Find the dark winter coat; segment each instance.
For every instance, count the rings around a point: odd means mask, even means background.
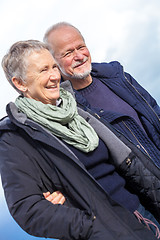
[[[133,215],[118,204],[111,200],[105,192],[86,170],[83,165],[79,160],[70,150],[66,145],[39,125],[30,120],[23,114],[19,112],[14,104],[10,103],[7,107],[8,117],[3,119],[0,123],[0,168],[3,186],[7,203],[11,214],[20,226],[27,232],[35,236],[66,239],[78,239],[103,240],[108,239],[112,240],[155,239],[151,231],[149,231],[141,224],[137,220]],[[140,159],[135,156],[134,152],[115,136],[105,125],[101,123],[88,113],[79,108],[79,113],[93,126],[98,134],[107,145],[113,160],[118,165],[124,164],[128,167],[126,163],[130,162],[132,166],[136,162],[144,166],[144,170],[150,166],[149,159],[147,167],[144,164],[146,156],[144,154]],[[55,205],[44,199],[42,192],[48,191],[52,192],[59,189],[67,199],[64,205]],[[152,169],[156,176],[159,171],[153,164]],[[159,183],[159,179],[153,176],[153,181]]]
[[[156,147],[160,150],[160,108],[156,101],[132,76],[124,71],[122,66],[117,62],[113,62],[109,63],[92,63],[92,71],[91,73],[92,77],[98,78],[100,80],[105,84],[115,93],[132,107],[137,112],[140,119],[146,132]],[[96,113],[104,119],[108,120],[108,116],[106,116],[104,111],[100,111]],[[77,96],[77,101],[83,105],[84,101]],[[115,116],[109,116],[110,118],[109,122],[113,122]],[[84,105],[86,105],[86,101],[85,103]],[[159,165],[160,167],[160,162]]]
[[[115,61],[116,62],[104,63],[92,63],[92,69],[91,76],[97,78],[110,88],[113,92],[129,104],[137,112],[140,119],[147,134],[156,148],[154,148],[156,159],[152,159],[148,156],[149,162],[153,162],[155,166],[156,165],[158,170],[160,167],[160,108],[154,98],[128,73],[124,72],[123,68],[120,63]],[[141,185],[140,178],[135,176],[138,176],[132,160],[132,164],[128,163],[128,167],[121,168],[121,173],[127,180],[128,185],[138,194],[141,200],[141,203],[153,213],[160,222],[159,213],[159,205],[160,201],[159,197],[154,199],[153,201],[153,197],[151,202],[147,200],[145,196],[150,196],[149,192],[153,192],[155,195],[155,191],[159,191],[157,187],[157,183],[152,184],[152,180],[149,176],[150,174],[141,169],[141,174],[148,176],[148,181],[144,182],[145,187]],[[116,117],[114,114],[110,115],[105,110],[92,108],[85,98],[77,91],[75,91],[75,94],[78,105],[90,113],[97,118],[106,125],[122,140],[129,144],[137,151],[137,149],[132,142],[126,142],[126,138],[123,136],[126,131],[123,124],[121,124],[121,131],[116,131],[115,129],[117,126],[114,121]],[[153,210],[152,203],[155,207],[157,204],[158,209]],[[144,164],[148,164],[147,160]],[[137,146],[140,148],[140,145]],[[111,124],[113,127],[112,129]]]

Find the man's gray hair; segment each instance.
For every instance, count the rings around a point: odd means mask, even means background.
[[[84,38],[81,33],[76,27],[71,24],[67,22],[60,22],[58,23],[57,23],[51,26],[46,32],[44,36],[43,41],[48,44],[49,44],[48,38],[51,32],[53,32],[60,28],[65,27],[71,27],[75,29],[81,36],[84,42],[85,42]],[[54,43],[54,38],[53,41]]]
[[[19,79],[24,82],[25,82],[26,72],[28,64],[27,60],[27,56],[34,52],[38,52],[44,49],[45,49],[51,52],[52,54],[52,52],[48,44],[41,42],[37,40],[29,40],[25,41],[19,41],[13,44],[10,48],[7,54],[3,57],[2,62],[2,67],[6,76],[7,79],[12,86],[20,93],[21,93],[14,85],[12,82],[12,78],[15,77]]]

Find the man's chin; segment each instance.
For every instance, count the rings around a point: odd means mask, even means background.
[[[85,72],[81,73],[80,72],[78,73],[74,73],[71,77],[71,78],[76,79],[83,79],[89,76],[91,72],[91,69],[87,70]]]
[[[90,74],[92,69],[92,66],[89,66],[91,67],[87,70],[82,72],[76,72],[78,73],[74,72],[73,71],[72,75],[67,73],[62,69],[60,68],[61,73],[63,78],[66,79],[77,79],[78,80],[87,78]]]

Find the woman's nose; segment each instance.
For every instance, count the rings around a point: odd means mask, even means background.
[[[57,80],[61,79],[61,77],[60,73],[58,69],[54,70],[56,69],[52,69],[50,72],[50,76],[49,76],[51,80]]]
[[[51,74],[50,76],[50,80],[55,81],[60,80],[61,76],[60,78],[60,74],[53,74],[55,75]]]

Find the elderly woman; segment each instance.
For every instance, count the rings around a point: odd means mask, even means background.
[[[59,70],[49,48],[46,44],[33,40],[16,42],[4,57],[2,63],[7,79],[20,94],[16,101],[7,105],[7,112],[8,116],[1,120],[0,125],[1,134],[0,141],[0,165],[2,181],[6,199],[11,215],[24,230],[30,234],[41,237],[67,239],[122,240],[126,239],[135,240],[143,239],[147,240],[155,239],[153,233],[144,227],[144,225],[138,222],[133,213],[141,206],[138,197],[125,189],[125,181],[116,171],[114,166],[108,161],[115,159],[122,162],[131,154],[131,150],[114,135],[110,130],[88,113],[81,109],[77,110],[76,103],[72,94],[60,87],[60,75]],[[56,204],[52,203],[50,192],[54,192],[53,197]],[[70,84],[66,81],[65,85],[70,89]],[[97,132],[93,129],[89,123],[93,125]],[[58,198],[54,198],[54,193]]]

